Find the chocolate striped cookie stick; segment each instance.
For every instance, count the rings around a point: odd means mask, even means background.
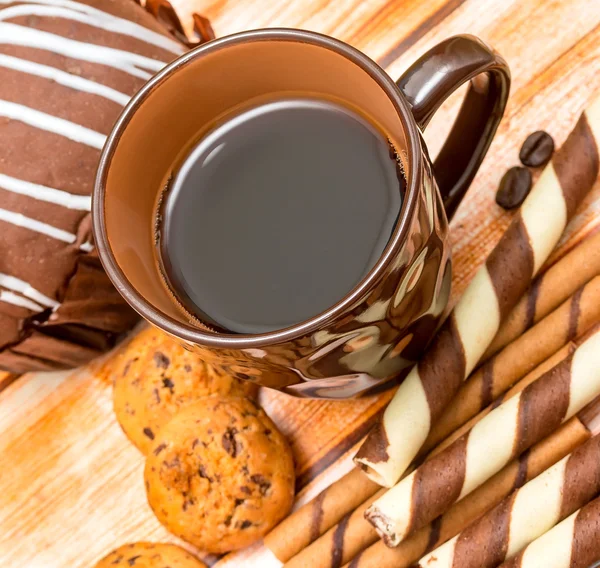
[[[285,564],[283,568],[338,568],[357,553],[374,543],[378,538],[376,531],[365,519],[365,512],[370,505],[386,491],[381,487],[378,492],[353,511],[342,518],[340,522],[334,526],[309,546],[305,548]]]
[[[587,568],[600,559],[600,497],[591,502],[547,532],[528,546],[517,556],[502,564],[499,568]]]
[[[518,553],[526,546],[594,498],[600,491],[600,436],[596,436],[572,453],[507,497],[498,505],[455,537],[421,559],[418,566],[422,568],[492,568]]]
[[[359,470],[354,469],[321,492],[318,496],[295,511],[264,537],[264,545],[282,562],[288,561],[333,526],[347,513],[354,510],[370,498],[379,490],[380,486],[366,478]]]
[[[501,323],[515,306],[556,245],[568,222],[597,179],[599,158],[596,140],[600,140],[600,98],[581,116],[572,132],[548,165],[500,241],[468,287],[422,360],[415,366],[401,385],[383,415],[357,453],[355,460],[373,481],[389,487],[395,484],[423,445],[434,422],[438,419],[491,343]]]
[[[508,391],[493,401],[493,403],[487,407],[456,430],[428,454],[428,459],[439,453],[447,448],[462,436],[468,432],[484,417],[490,413],[495,408],[516,394],[523,390],[532,383],[572,354],[575,350],[578,344],[574,342],[570,342],[559,350],[520,380]]]
[[[409,568],[425,554],[454,536],[499,503],[515,489],[537,476],[585,442],[592,436],[600,433],[600,399],[597,399],[543,440],[524,453],[472,493],[452,506],[448,511],[425,527],[414,532],[397,547],[389,548],[380,540],[359,554],[345,567],[347,568]]]
[[[553,431],[563,422],[573,416],[600,393],[600,331],[597,331],[571,355],[522,391],[493,410],[468,432],[445,450],[426,462],[377,500],[366,512],[366,516],[389,546],[396,546],[412,531],[425,525],[449,509],[452,504],[469,494],[516,457]]]
[[[520,380],[509,390],[494,400],[492,404],[486,408],[462,426],[456,430],[428,454],[428,459],[445,449],[463,435],[473,428],[474,425],[495,408],[524,389],[547,372],[571,355],[576,349],[580,345],[600,329],[600,319],[596,324],[592,326],[582,335],[565,345],[559,350]]]
[[[385,492],[385,488],[381,488],[377,493],[353,511],[349,513],[334,526],[311,544],[299,552],[286,564],[286,568],[337,568],[354,557],[367,547],[377,541],[378,537],[374,528],[364,517],[364,513],[371,503]],[[571,342],[516,384],[511,395],[519,392],[572,353],[577,346]],[[426,458],[429,459],[452,444],[486,414],[480,413],[467,424],[434,449]],[[424,547],[412,560],[418,559],[425,551]]]
[[[502,325],[492,343],[483,355],[482,360],[486,360],[511,342],[557,307],[586,283],[596,276],[600,275],[600,233],[585,239],[536,279],[525,295],[521,299]]]
[[[479,368],[462,386],[450,405],[434,425],[421,451],[425,453],[438,444],[483,409],[489,405],[513,385],[519,379],[571,340],[583,334],[600,320],[600,276],[597,276],[578,290],[564,303]]]
[[[420,453],[424,454],[435,446],[433,453],[438,453],[472,427],[482,416],[471,417],[480,410],[493,398],[495,403],[498,396],[533,365],[547,356],[550,351],[576,335],[578,337],[587,331],[591,322],[600,320],[600,277],[590,281],[589,276],[600,271],[600,234],[585,240],[544,274],[535,286],[538,291],[535,302],[528,301],[534,308],[536,318],[546,315],[549,308],[555,308],[557,298],[566,302],[527,333],[517,339],[494,358],[479,369],[466,381],[448,409],[434,426]],[[265,544],[281,562],[286,562],[296,555],[314,558],[329,556],[330,543],[320,542],[317,546],[325,552],[320,553],[308,546],[346,516],[352,514],[367,499],[376,493],[380,487],[357,470],[353,470],[289,516],[265,538]],[[545,368],[543,363],[518,383],[527,385],[569,354],[568,344],[547,360],[552,364]],[[344,543],[353,543],[349,552],[353,554],[363,537],[355,538],[351,535],[354,524],[352,518],[346,524]],[[585,284],[577,291],[572,285],[572,280]],[[435,445],[453,431],[441,444]],[[532,298],[530,289],[525,298]],[[498,333],[503,334],[504,324]],[[339,529],[335,536],[341,537]],[[553,270],[560,265],[560,271]]]
[[[318,495],[289,516],[265,537],[264,544],[282,562],[294,561],[289,566],[302,565],[318,567],[329,566],[323,558],[352,557],[377,539],[375,531],[363,518],[364,511],[373,501],[380,487],[365,476],[358,469],[354,469],[324,490]],[[575,350],[575,344],[570,342],[524,377],[508,394],[516,394],[557,364]],[[491,408],[487,408],[471,419],[432,450],[428,457],[433,456],[446,448],[474,426]],[[334,543],[343,541],[343,552],[339,552],[339,546]],[[343,529],[336,523],[343,524]]]
[[[441,452],[463,435],[473,428],[474,425],[495,408],[516,394],[523,390],[532,383],[572,354],[576,349],[580,345],[600,329],[600,319],[597,319],[595,324],[590,327],[581,335],[574,340],[569,342],[520,380],[511,388],[493,401],[494,402],[456,430],[428,454],[428,459]]]

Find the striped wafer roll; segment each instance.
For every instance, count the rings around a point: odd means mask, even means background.
[[[596,140],[600,140],[600,98],[581,116],[572,132],[548,165],[500,241],[468,287],[422,360],[414,367],[400,387],[381,418],[357,453],[355,460],[374,481],[388,487],[396,483],[426,440],[432,425],[440,416],[493,340],[501,323],[515,306],[557,243],[567,224],[584,197],[591,189],[598,175],[599,156]]]
[[[373,543],[378,539],[376,531],[364,518],[365,511],[377,498],[383,495],[385,489],[381,488],[378,492],[352,512],[342,518],[342,520],[310,545],[302,550],[285,564],[283,568],[339,568],[350,558]]]
[[[380,540],[356,556],[346,568],[407,568],[429,551],[447,541],[499,503],[515,489],[537,476],[585,442],[593,435],[600,433],[600,424],[593,424],[600,411],[597,405],[592,404],[562,425],[549,436],[524,453],[472,493],[454,505],[445,513],[430,524],[414,532],[397,547],[389,548]]]
[[[337,568],[352,558],[367,547],[377,541],[378,537],[374,528],[364,517],[364,513],[371,503],[386,491],[383,487],[378,492],[359,506],[342,517],[338,518],[338,523],[309,545],[298,550],[295,556],[285,564],[286,568]],[[572,353],[575,349],[575,344],[571,343],[533,371],[522,380],[528,382],[520,390],[538,378]],[[455,433],[433,450],[427,459],[446,448],[469,429],[485,415],[481,413],[469,422],[470,428]],[[349,484],[343,478],[334,484],[339,486],[335,490],[341,492],[340,483]],[[366,482],[380,488],[361,474],[362,479]],[[417,559],[423,554],[416,554],[413,560]],[[521,380],[514,388],[521,384]],[[300,529],[299,534],[304,534]]]
[[[571,296],[582,286],[596,276],[600,275],[600,233],[585,239],[535,280],[532,285],[503,323],[492,343],[483,355],[482,360],[486,360],[514,340]]]
[[[583,334],[600,319],[600,276],[597,276],[578,290],[564,303],[478,369],[462,386],[450,405],[433,427],[421,451],[428,451],[504,393],[519,379],[571,340]]]
[[[377,534],[374,528],[364,517],[364,512],[386,489],[381,490],[355,509],[338,518],[338,522],[312,543],[298,551],[294,557],[286,564],[286,568],[337,568],[354,557],[367,547],[378,540]],[[575,447],[575,441],[581,442],[588,437],[588,429],[580,424],[579,416],[584,410],[554,433],[561,443],[542,443],[544,450],[538,450],[543,459],[532,458],[525,475],[523,467],[514,468],[514,463],[506,467],[500,475],[507,480],[501,494],[496,484],[492,483],[494,491],[491,495],[485,494],[482,501],[490,508],[513,488],[533,477],[543,470],[538,468],[539,463],[550,465],[548,456],[558,460]],[[506,399],[521,391],[574,352],[578,344],[585,341],[583,336],[577,343],[571,342],[541,364],[526,376],[504,395]],[[448,447],[491,411],[491,406],[472,419],[431,451],[426,459],[430,459]],[[450,515],[444,525],[447,530],[456,525],[455,518],[466,519],[465,514],[460,512],[464,503],[467,507],[468,514],[474,513],[472,519],[484,512],[476,506],[472,506],[468,496],[456,506],[459,510],[458,516]],[[412,555],[410,562],[417,560],[426,552],[427,548],[423,546],[423,536],[417,542],[417,552]],[[596,409],[585,409],[586,417],[585,424],[589,416],[595,417]],[[445,531],[431,532],[441,538]],[[433,545],[443,540],[435,540],[429,543]],[[467,521],[462,521],[458,528],[462,528]],[[500,401],[494,401],[493,407],[499,405]],[[568,426],[573,421],[578,423],[574,426]],[[384,547],[385,551],[398,550]],[[372,483],[363,475],[365,482]],[[343,488],[339,487],[335,489],[341,492]],[[335,485],[343,482],[343,477]],[[480,501],[475,494],[475,502]],[[563,447],[568,449],[561,454]],[[600,329],[600,323],[595,328]],[[553,449],[550,453],[548,447]]]
[[[423,568],[492,568],[521,551],[527,545],[594,498],[600,491],[600,436],[595,436],[568,456],[516,491],[494,508],[458,535],[420,560],[418,567]]]
[[[587,568],[600,559],[600,497],[591,502],[547,532],[528,546],[517,556],[502,564],[499,568]]]
[[[282,562],[286,562],[308,546],[331,527],[337,523],[346,513],[354,510],[377,492],[379,486],[366,478],[359,470],[354,469],[325,489],[315,498],[301,507],[285,519],[264,538],[264,545]]]
[[[455,431],[431,451],[428,458],[433,456],[443,451],[461,437],[468,432],[484,417],[490,413],[495,408],[516,394],[523,390],[532,383],[572,354],[575,350],[578,344],[574,342],[570,342],[558,351],[525,376],[508,391],[496,399],[487,407]]]
[[[426,462],[375,502],[367,511],[366,516],[377,529],[389,546],[397,546],[410,531],[420,528],[447,510],[452,504],[468,495],[517,456],[554,430],[564,421],[573,416],[600,393],[600,330],[589,338],[570,356],[528,387],[493,410],[468,432],[445,450]]]
[[[565,345],[559,350],[520,380],[511,388],[493,401],[492,404],[487,407],[455,431],[431,451],[428,455],[428,459],[441,452],[463,435],[473,428],[474,425],[495,408],[524,389],[547,372],[571,355],[576,349],[580,345],[595,333],[600,330],[600,318],[596,324],[587,329],[585,333],[574,340]]]

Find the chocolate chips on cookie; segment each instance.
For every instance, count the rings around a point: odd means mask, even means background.
[[[148,501],[157,517],[169,531],[201,549],[214,553],[221,553],[242,548],[249,545],[264,535],[290,511],[294,497],[294,467],[291,451],[285,439],[273,423],[254,401],[246,398],[211,396],[181,409],[169,423],[162,428],[146,461],[145,478]]]
[[[143,454],[148,454],[156,437],[162,428],[183,406],[197,401],[206,396],[215,394],[227,396],[252,396],[256,391],[255,385],[247,381],[240,381],[207,364],[199,355],[186,350],[178,343],[161,331],[151,326],[142,331],[125,346],[117,356],[108,361],[104,368],[105,373],[113,380],[113,406],[118,421],[128,438]]]
[[[206,565],[191,554],[178,546],[170,544],[143,542],[138,542],[120,546],[96,563],[95,568],[128,568],[137,566],[141,568],[206,568]]]

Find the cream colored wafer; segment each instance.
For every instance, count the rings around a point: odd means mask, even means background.
[[[314,542],[299,552],[286,564],[286,568],[337,568],[343,563],[348,561],[377,540],[377,534],[373,526],[364,519],[364,512],[386,489],[381,489],[378,493],[353,511],[342,518],[339,523],[331,528]],[[570,343],[521,380],[506,394],[511,396],[519,392],[572,353],[576,347],[576,343]],[[447,447],[468,430],[456,432],[433,450],[427,458],[428,460]],[[580,436],[582,431],[587,435],[587,431],[576,420],[579,427],[571,428],[565,424],[556,432],[568,440],[572,432]],[[508,476],[513,475],[514,479],[526,481],[522,473],[518,474],[509,466],[507,471],[503,469],[503,475]],[[489,408],[470,421],[470,428],[489,412]],[[497,494],[486,498],[485,502],[491,507],[504,495],[494,500]],[[411,558],[411,562],[418,559],[427,550],[424,546],[419,550],[417,545],[418,552]],[[469,505],[469,497],[457,504],[459,511],[463,503],[480,514],[478,510]],[[563,455],[558,455],[560,445],[553,444],[552,449],[558,460]],[[595,417],[599,409],[586,410],[588,416]],[[535,468],[529,467],[527,471],[532,476],[537,474]],[[534,464],[541,460],[534,460]]]
[[[382,417],[356,455],[355,460],[374,481],[388,487],[396,483],[425,442],[432,425],[440,416],[491,343],[499,328],[529,286],[533,278],[556,245],[567,223],[597,178],[599,158],[595,135],[600,134],[600,98],[579,119],[573,131],[545,169],[508,229],[468,287],[422,360],[412,370],[397,391]]]
[[[528,329],[543,318],[571,296],[581,287],[596,276],[600,275],[600,233],[585,239],[567,254],[536,279],[530,288],[510,313],[482,358],[485,361],[521,335]]]
[[[499,568],[587,568],[600,559],[600,497],[591,502],[547,532],[529,545],[517,556],[502,564]]]
[[[432,428],[420,453],[427,452],[509,389],[519,379],[571,340],[582,335],[595,324],[600,321],[600,275],[580,288],[560,306],[482,366],[466,380],[449,406]]]
[[[298,555],[294,560],[318,567],[329,566],[328,561],[341,556],[351,558],[375,539],[375,532],[362,519],[355,521],[359,505],[374,495],[379,486],[357,471],[353,470],[326,489],[314,499],[288,517],[265,538],[265,544],[283,563]],[[526,359],[538,360],[553,347],[575,334],[579,336],[590,329],[590,323],[600,320],[600,278],[595,278],[580,289],[552,314],[541,321],[531,330],[512,344],[469,378],[452,403],[452,412],[446,412],[432,430],[421,452],[429,451],[440,437],[440,432],[450,431],[492,396],[496,397],[513,379],[517,373],[530,367]],[[545,372],[565,358],[576,348],[570,341],[517,383],[504,397],[508,397],[519,392]],[[469,430],[491,410],[492,404],[465,423],[431,451],[431,456],[440,452]],[[343,531],[335,525],[348,515]],[[343,541],[343,553],[333,543],[335,539]],[[576,249],[589,250],[587,240]],[[492,405],[497,405],[500,399],[495,399]],[[322,541],[319,536],[325,533]]]
[[[458,535],[430,553],[420,560],[418,568],[494,568],[500,563],[516,554],[559,522],[580,508],[600,493],[600,436],[596,436],[516,491]]]
[[[286,563],[286,568],[299,568],[303,567],[318,568],[336,568],[356,555],[378,539],[377,533],[373,527],[364,517],[364,513],[374,500],[384,493],[386,489],[381,489],[358,507],[338,519],[339,523],[332,527],[315,541],[301,550]],[[529,374],[513,388],[515,394],[549,370],[573,352],[576,344],[571,344],[560,351]],[[486,409],[466,424],[432,451],[427,459],[435,455],[450,445],[487,414],[490,409]],[[380,487],[361,474],[361,478],[367,483]],[[344,477],[335,484],[339,484],[344,481]],[[521,389],[520,384],[524,383]]]
[[[443,515],[427,526],[414,532],[397,547],[389,548],[380,540],[354,557],[346,568],[407,568],[429,551],[438,546],[457,534],[471,523],[496,505],[511,492],[550,467],[590,438],[592,433],[581,416],[585,414],[588,421],[593,421],[600,413],[600,408],[586,409],[562,425],[557,430],[512,462],[475,491],[454,505]],[[600,433],[600,423],[597,428],[593,433]]]
[[[589,338],[570,356],[528,387],[493,410],[468,432],[445,450],[426,462],[371,505],[365,514],[389,546],[396,546],[413,530],[420,528],[447,510],[452,504],[466,496],[500,470],[510,461],[554,430],[600,394],[600,330]]]
[[[570,342],[525,376],[508,391],[496,399],[487,407],[455,431],[429,453],[428,459],[444,450],[462,436],[472,429],[481,419],[487,415],[504,401],[525,389],[525,388],[568,357],[575,351],[577,344],[574,342]]]

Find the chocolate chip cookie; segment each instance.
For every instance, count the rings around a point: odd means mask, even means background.
[[[239,396],[250,395],[256,393],[256,386],[249,382],[240,381],[215,369],[196,354],[188,351],[161,331],[151,327],[141,331],[110,364],[109,373],[113,380],[113,406],[118,421],[128,438],[146,455],[161,428],[182,406],[211,394]]]
[[[171,544],[140,542],[127,544],[116,549],[103,558],[96,564],[95,568],[118,568],[123,567],[127,568],[131,567],[144,568],[206,568],[205,564],[183,549],[178,546]]]
[[[252,400],[245,398],[231,398],[212,396],[181,409],[175,417],[162,428],[146,461],[145,478],[148,502],[161,523],[174,534],[203,550],[215,553],[221,553],[245,547],[260,538],[289,512],[294,498],[294,469],[291,451],[285,439],[261,408]]]

